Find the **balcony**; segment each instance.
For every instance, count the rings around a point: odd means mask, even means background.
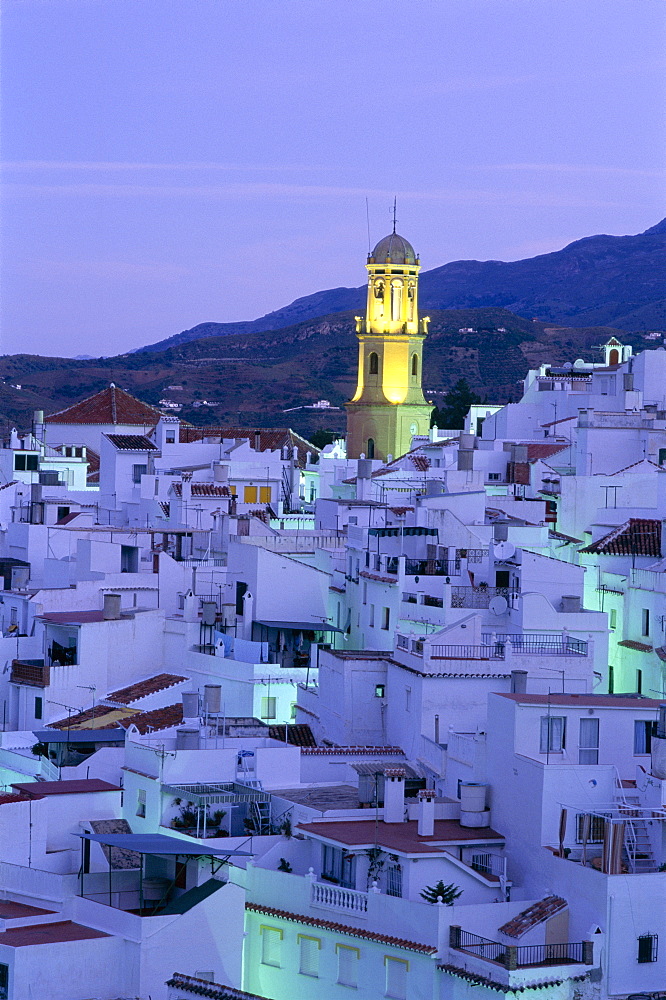
[[[491,645],[431,645],[429,649],[430,659],[441,660],[503,660],[505,656],[505,648],[502,644],[496,643]]]
[[[42,688],[48,687],[50,679],[50,667],[45,663],[44,659],[14,659],[12,662],[11,682],[13,683]]]
[[[408,576],[459,576],[461,569],[460,559],[435,559],[421,560],[405,559],[405,574]]]
[[[500,943],[463,930],[459,926],[454,925],[450,926],[450,948],[464,953],[501,967],[509,971],[567,965],[593,965],[593,944],[588,941],[518,946]]]
[[[368,893],[355,890],[331,884],[329,885],[317,882],[312,882],[311,889],[311,905],[331,909],[341,912],[352,913],[358,916],[365,916],[368,908]]]
[[[482,635],[482,639],[492,643],[496,647],[502,650],[502,659],[505,654],[505,646],[509,645],[509,653],[519,654],[542,655],[587,656],[588,652],[588,642],[559,633],[551,634],[500,634],[492,635],[487,633]]]

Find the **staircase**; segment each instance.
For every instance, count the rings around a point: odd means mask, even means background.
[[[645,819],[640,816],[640,803],[637,795],[625,795],[623,805],[627,810],[627,828],[631,828],[632,836],[627,838],[625,842],[625,852],[629,870],[635,873],[655,871],[657,866],[650,842]]]
[[[270,801],[253,801],[251,804],[250,814],[255,826],[258,835],[268,835],[271,833],[270,810]]]

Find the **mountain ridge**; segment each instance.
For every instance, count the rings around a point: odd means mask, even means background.
[[[600,325],[630,331],[666,328],[666,285],[663,278],[663,254],[666,247],[666,218],[640,234],[621,236],[602,234],[581,238],[556,251],[516,261],[496,261],[456,260],[422,273],[419,284],[420,310],[497,307],[543,321],[583,327]],[[312,293],[254,320],[227,323],[205,322],[160,341],[137,349],[133,353],[158,352],[205,337],[242,335],[279,329],[326,315],[365,308],[366,285],[353,288],[341,286]]]

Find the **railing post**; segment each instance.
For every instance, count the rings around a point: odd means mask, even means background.
[[[594,964],[594,946],[592,941],[582,941],[582,958],[583,964],[591,966]]]
[[[461,927],[458,925],[450,925],[449,930],[449,945],[451,948],[458,949],[460,948],[461,932]]]
[[[517,969],[517,946],[507,946],[505,954],[505,968],[510,971],[513,971]]]

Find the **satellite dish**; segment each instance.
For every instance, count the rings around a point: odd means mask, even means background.
[[[515,553],[515,545],[509,541],[502,541],[494,544],[494,551],[495,557],[502,561],[510,559]]]
[[[498,596],[491,599],[489,603],[489,610],[494,614],[498,616],[505,613],[508,609],[508,602],[504,597]]]

